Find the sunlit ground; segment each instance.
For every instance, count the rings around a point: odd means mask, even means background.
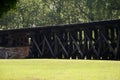
[[[0,80],[120,80],[120,61],[105,61],[83,60],[67,60],[49,59],[18,59],[6,60],[8,59],[0,60]]]

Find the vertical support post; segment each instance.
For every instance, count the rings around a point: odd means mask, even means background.
[[[120,29],[118,25],[118,27],[117,38],[118,38],[117,43],[117,59],[120,60]]]
[[[100,59],[100,55],[99,51],[100,53],[99,49],[100,37],[99,32],[99,28],[96,28],[96,25],[94,28],[94,45],[96,50],[97,50],[98,53],[97,56],[98,54],[97,59]]]
[[[59,56],[60,54],[58,51],[58,43],[56,35],[57,36],[58,35],[57,31],[54,31],[54,55],[55,53],[58,58],[61,58],[61,56]]]
[[[102,59],[105,60],[109,59],[108,58],[109,50],[110,48],[104,39],[102,35],[101,38],[102,36],[102,52],[101,56],[102,54]],[[109,29],[106,27],[108,26],[102,26],[102,30],[101,34],[103,34],[107,40],[108,43],[109,40],[109,36],[108,38],[109,34],[109,31],[108,33]]]

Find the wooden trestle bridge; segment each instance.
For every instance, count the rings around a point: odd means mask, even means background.
[[[9,48],[14,47],[28,47],[29,49],[29,55],[26,57],[33,58],[51,58],[70,59],[94,59],[113,60],[120,60],[120,21],[119,19],[117,20],[112,20],[95,22],[85,23],[76,24],[64,25],[48,26],[32,28],[17,29],[9,30],[1,30],[0,33],[0,47],[5,47]]]

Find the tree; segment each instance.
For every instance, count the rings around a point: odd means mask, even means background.
[[[18,0],[1,0],[0,3],[0,16],[1,18],[3,14],[7,13],[7,11],[8,11],[13,8],[14,8]]]
[[[86,22],[97,21],[104,20],[119,19],[120,17],[120,1],[118,0],[19,0],[19,1],[16,5],[16,9],[8,11],[8,13],[4,17],[0,19],[0,27],[3,29],[19,28],[28,27],[40,26],[51,25],[65,24],[78,23]]]

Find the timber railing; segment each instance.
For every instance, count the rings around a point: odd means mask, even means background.
[[[6,30],[0,31],[0,46],[2,47],[6,47],[29,46],[29,53],[28,57],[31,58],[51,58],[70,59],[94,59],[113,60],[120,60],[120,20],[110,20],[106,21],[95,22],[85,23],[75,24],[63,25],[49,26],[32,28],[16,29],[10,30]]]

